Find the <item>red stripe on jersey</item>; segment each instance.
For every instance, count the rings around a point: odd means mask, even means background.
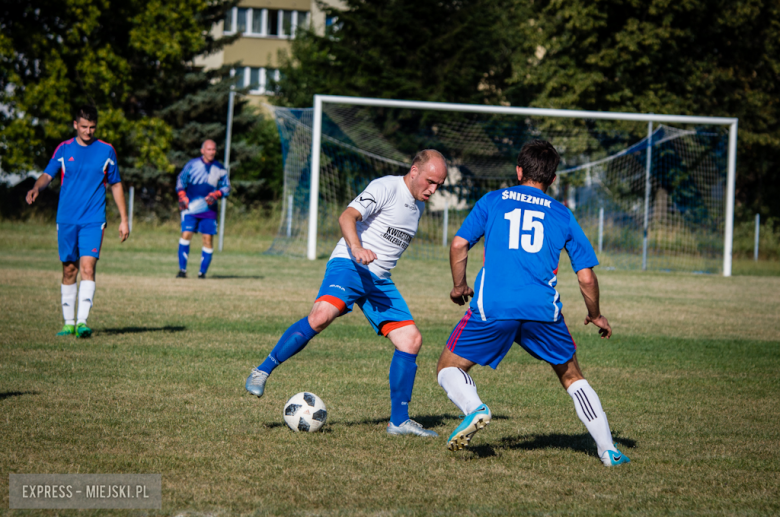
[[[573,345],[576,351],[577,347],[576,343],[573,338],[573,337],[570,332],[567,325],[566,324],[562,314],[561,315],[561,316],[564,326],[569,334],[570,337]]]
[[[54,159],[54,157],[59,149],[64,145],[68,145],[72,143],[73,142],[73,138],[70,139],[62,142],[57,146],[57,147],[52,155],[52,159]]]
[[[112,144],[109,143],[98,139],[98,141],[111,147],[115,154],[116,156],[116,151]]]
[[[407,326],[414,325],[414,320],[402,320],[404,321],[392,322],[384,322],[379,325],[379,329],[381,334],[386,337],[391,332],[396,329],[401,328]]]
[[[324,295],[320,297],[314,302],[326,302],[330,304],[339,310],[339,312],[343,314],[346,309],[346,303],[334,296],[328,295]]]
[[[462,318],[460,322],[448,340],[447,345],[448,350],[453,351],[462,332],[470,318],[472,314],[472,312],[470,308]]]

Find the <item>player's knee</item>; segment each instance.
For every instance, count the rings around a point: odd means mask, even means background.
[[[317,303],[308,316],[309,324],[313,330],[319,333],[323,330],[334,320],[338,317],[338,310],[334,307],[326,303]]]
[[[418,329],[414,326],[410,326],[409,329],[410,329],[405,338],[402,345],[398,348],[405,352],[413,354],[418,354],[422,346],[423,339],[421,334]]]

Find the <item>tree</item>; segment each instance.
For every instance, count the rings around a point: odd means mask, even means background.
[[[116,146],[124,179],[167,181],[175,168],[168,155],[174,143],[174,130],[158,113],[179,98],[181,86],[188,74],[195,72],[192,61],[195,56],[213,51],[230,40],[225,38],[216,41],[208,32],[236,0],[175,0],[171,2],[156,0],[6,0],[0,12],[0,157],[6,173],[45,167],[55,144],[71,135],[72,109],[79,104],[92,104],[100,110],[99,136]]]
[[[346,0],[346,9],[339,11],[320,3],[327,16],[338,19],[322,36],[312,31],[301,31],[293,43],[292,53],[283,63],[278,95],[273,100],[282,105],[299,107],[312,105],[312,96],[317,93],[433,101],[480,103],[496,103],[502,100],[501,90],[511,73],[512,43],[507,37],[514,11],[512,2],[508,0],[445,0],[438,2],[424,2],[413,0]]]
[[[780,216],[780,182],[776,171],[780,165],[780,4],[773,1],[730,2],[723,0],[690,0],[679,2],[664,0],[538,0],[528,3],[528,17],[516,28],[523,38],[513,61],[513,74],[506,95],[511,104],[541,107],[739,117],[737,188],[738,213],[745,217],[756,210],[768,215]]]

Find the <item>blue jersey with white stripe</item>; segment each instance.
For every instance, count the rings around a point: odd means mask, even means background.
[[[60,173],[61,185],[56,223],[69,224],[106,223],[106,184],[112,185],[121,181],[117,164],[117,157],[113,146],[100,140],[95,140],[88,146],[81,145],[73,138],[61,143],[56,149],[44,172],[53,178]]]
[[[475,317],[486,319],[555,322],[560,319],[562,304],[556,288],[558,265],[562,249],[566,249],[575,271],[599,265],[594,250],[571,212],[563,205],[536,188],[528,186],[516,186],[488,193],[478,201],[456,235],[468,241],[471,248],[484,234],[485,240],[484,266],[475,280],[475,294],[470,305]]]
[[[221,191],[223,196],[228,196],[230,189],[230,185],[226,170],[220,162],[216,161],[207,163],[200,157],[191,160],[185,165],[178,177],[176,191],[185,191],[190,203],[198,199],[203,199],[209,194],[217,190]],[[203,212],[191,215],[198,218],[216,219],[217,207],[216,202]]]

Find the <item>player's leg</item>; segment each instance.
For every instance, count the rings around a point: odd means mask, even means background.
[[[177,278],[186,278],[186,274],[188,258],[190,251],[190,245],[193,235],[197,229],[197,219],[188,214],[182,216],[181,230],[182,234],[179,243],[178,253],[179,265],[179,271],[177,274]]]
[[[340,315],[340,311],[329,302],[319,301],[314,304],[309,315],[296,322],[287,329],[262,364],[252,370],[245,384],[246,390],[258,397],[262,397],[267,380],[274,369],[301,351],[317,334],[323,330]]]
[[[445,347],[440,356],[437,367],[437,382],[445,391],[448,397],[464,415],[468,415],[484,404],[478,395],[476,385],[468,372],[475,363],[457,355]]]
[[[64,321],[63,329],[56,334],[59,336],[74,335],[76,332],[76,322],[75,317],[77,294],[78,296],[78,287],[76,283],[78,272],[78,263],[74,261],[62,262],[63,268],[63,274],[61,288],[61,303]]]
[[[95,281],[96,265],[100,255],[104,235],[105,223],[90,224],[80,225],[78,234],[79,262],[79,267],[81,274],[81,281],[79,285],[79,302],[77,315],[76,332],[77,337],[89,337],[93,332],[86,324],[89,313],[93,305],[95,290]]]
[[[58,251],[63,268],[61,288],[61,304],[64,320],[64,326],[57,336],[75,335],[75,325],[75,314],[78,289],[76,282],[78,273],[78,230],[77,225],[57,224]]]
[[[292,325],[286,330],[263,363],[252,370],[245,384],[246,390],[259,397],[263,395],[266,381],[275,368],[305,348],[311,339],[328,326],[339,316],[351,311],[355,298],[361,294],[358,290],[362,288],[359,277],[354,274],[354,266],[350,266],[351,260],[336,259],[329,261],[318,295],[308,316],[303,318]]]
[[[199,273],[198,274],[198,278],[205,279],[209,267],[213,256],[213,236],[216,232],[216,220],[203,220],[201,224],[202,238],[202,255]],[[207,225],[212,226],[215,228],[206,228]],[[211,221],[213,223],[208,225],[207,221]],[[213,231],[215,233],[209,233]]]
[[[464,414],[463,420],[449,436],[447,445],[450,450],[459,450],[468,445],[475,434],[490,423],[492,415],[487,405],[479,398],[475,382],[468,372],[474,364],[489,365],[495,369],[512,346],[518,322],[512,321],[484,320],[472,317],[472,313],[469,309],[453,330],[441,355],[437,367],[437,380],[450,399]]]
[[[610,466],[629,462],[628,458],[620,453],[613,442],[607,419],[598,396],[584,377],[576,358],[576,345],[562,317],[557,323],[524,321],[519,329],[517,340],[521,346],[533,356],[550,364],[557,375],[562,385],[572,398],[578,416],[596,442],[599,457],[605,465]]]
[[[606,414],[603,410],[599,397],[582,374],[575,354],[570,360],[563,364],[551,365],[564,388],[571,397],[574,403],[576,413],[593,438],[597,445],[599,457],[606,466],[613,466],[630,462],[629,458],[619,451],[613,441]]]
[[[387,432],[392,435],[404,435],[409,434],[427,437],[438,437],[437,433],[426,429],[409,417],[409,404],[411,400],[417,369],[416,359],[422,344],[422,336],[409,315],[404,317],[410,319],[392,323],[380,327],[382,331],[391,342],[395,348],[389,371],[389,379],[391,403],[391,414]]]
[[[81,281],[79,285],[78,298],[78,309],[76,325],[76,336],[84,338],[91,336],[92,331],[87,325],[87,321],[89,314],[94,302],[94,298],[96,287],[95,278],[97,258],[90,256],[81,256],[80,261]]]

